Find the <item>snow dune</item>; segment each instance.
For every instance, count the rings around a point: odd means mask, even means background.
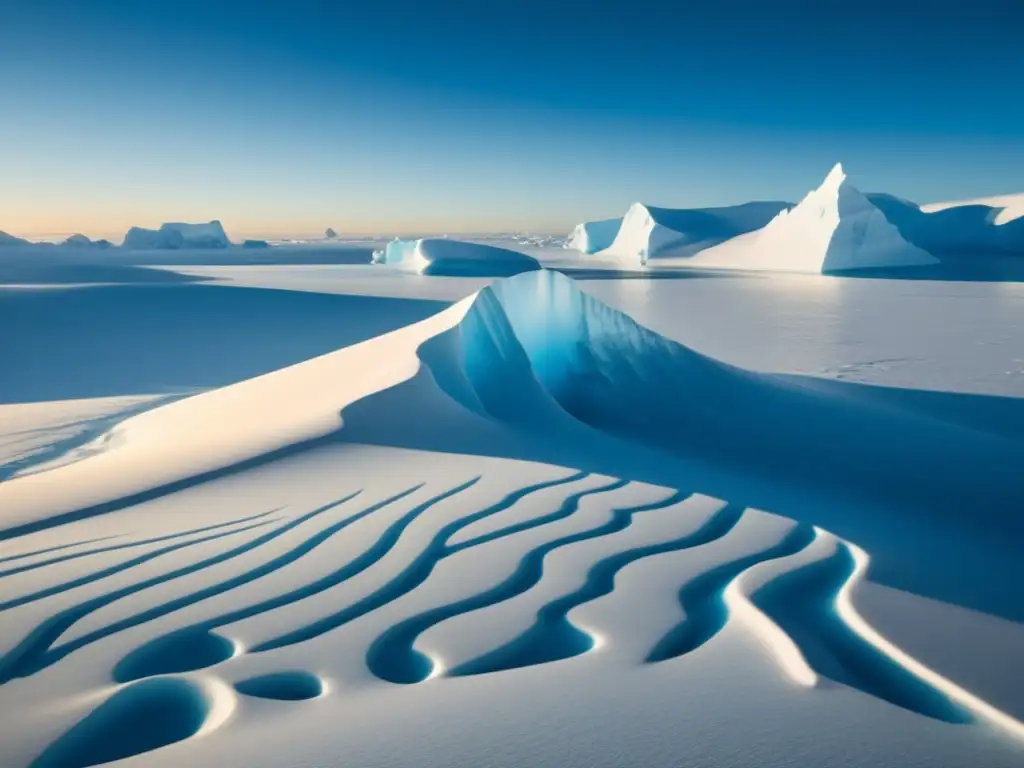
[[[748,746],[758,741],[757,715],[768,712],[800,727],[772,728],[772,738],[790,740],[773,764],[754,752],[736,765],[786,765],[795,749],[812,765],[849,758],[850,739],[820,736],[824,722],[861,723],[876,737],[856,754],[871,764],[1009,765],[1020,755],[1024,702],[1007,712],[890,642],[858,613],[854,601],[875,542],[907,533],[923,550],[935,545],[923,532],[949,526],[954,544],[1019,536],[1020,446],[1004,438],[807,382],[744,371],[666,339],[598,301],[556,272],[533,270],[491,285],[426,319],[320,357],[131,416],[108,432],[77,462],[0,483],[0,580],[4,580],[0,658],[1,743],[14,764],[87,765],[133,756],[149,765],[280,765],[282,743],[303,745],[303,761],[432,765],[477,764],[490,753],[493,765],[560,764],[542,743],[524,747],[519,737],[529,718],[559,718],[559,749],[570,745],[585,765],[702,763],[722,754],[722,728]],[[629,718],[603,716],[593,702],[613,700]],[[461,738],[449,729],[468,722],[489,737]],[[764,512],[758,498],[800,518],[792,521]],[[478,714],[499,700],[510,703],[491,721]],[[826,516],[827,529],[802,518],[805,513]],[[860,503],[845,518],[840,498]]]

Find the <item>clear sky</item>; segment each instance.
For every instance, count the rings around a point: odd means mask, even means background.
[[[1017,0],[686,2],[579,0],[466,0],[229,2],[186,0],[0,0],[0,229],[27,237],[75,232],[119,238],[129,226],[220,218],[233,238],[315,234],[332,225],[340,234],[507,230],[564,231],[580,220],[621,215],[634,200],[679,207],[737,203],[753,199],[797,200],[839,160],[862,190],[883,190],[922,202],[1024,191],[1024,2]]]

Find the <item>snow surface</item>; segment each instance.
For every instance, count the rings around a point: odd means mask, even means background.
[[[629,208],[614,239],[600,255],[643,265],[658,257],[689,256],[729,239],[764,226],[775,216],[788,207],[789,203],[773,202],[752,202],[743,205],[702,209],[675,209],[659,208],[636,203]]]
[[[0,482],[0,707],[0,765],[84,765],[125,757],[125,765],[597,766],[714,765],[1014,766],[1024,764],[1021,670],[1019,520],[1021,437],[950,399],[936,410],[858,384],[758,373],[716,360],[679,339],[737,333],[768,359],[772,346],[748,339],[761,323],[734,320],[722,297],[739,290],[733,307],[749,307],[757,282],[778,288],[781,304],[761,308],[784,324],[787,302],[836,349],[851,354],[851,296],[874,318],[869,288],[894,282],[780,275],[763,278],[575,281],[539,270],[504,280],[434,277],[368,267],[231,270],[269,280],[306,275],[324,291],[447,293],[458,300],[423,319],[304,362],[129,416],[60,465]],[[897,282],[898,298],[913,305],[950,296],[948,308],[1000,307],[1020,322],[1015,289]],[[208,291],[243,326],[277,292],[238,287],[171,286],[166,291]],[[639,322],[592,296],[653,313]],[[960,328],[946,345],[989,339]],[[231,294],[252,296],[245,311],[227,309]],[[701,323],[701,294],[718,315]],[[38,417],[21,410],[19,430]]]
[[[614,241],[618,233],[623,220],[619,218],[579,223],[571,232],[564,247],[584,253],[591,254],[609,247]]]
[[[856,270],[932,265],[939,263],[933,256],[907,241],[874,203],[849,183],[841,165],[837,163],[820,187],[811,192],[795,207],[781,212],[763,228],[704,251],[692,260],[694,264],[704,267],[822,273]]]

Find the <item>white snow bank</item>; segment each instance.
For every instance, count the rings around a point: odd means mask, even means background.
[[[701,209],[676,209],[660,208],[637,203],[631,206],[612,242],[600,254],[646,265],[648,259],[673,256],[686,257],[729,239],[764,226],[789,204],[781,202],[752,202],[742,205]]]
[[[123,247],[137,250],[199,248],[226,248],[231,244],[220,221],[214,220],[207,223],[196,224],[182,223],[165,223],[157,231],[133,226],[124,237]]]
[[[622,223],[622,218],[583,222],[577,225],[570,234],[564,248],[580,251],[587,254],[592,254],[609,247],[613,243]]]
[[[929,253],[907,241],[876,204],[849,183],[841,165],[837,163],[820,187],[812,191],[795,207],[781,212],[762,229],[707,250],[690,261],[696,265],[706,267],[820,273],[865,269],[931,265],[939,262]]]
[[[444,238],[426,238],[415,240],[396,239],[388,243],[383,252],[374,252],[373,263],[380,263],[427,275],[506,276],[541,268],[536,260],[518,251],[482,244]]]

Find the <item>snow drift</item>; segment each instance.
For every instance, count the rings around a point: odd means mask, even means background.
[[[541,435],[553,429],[582,456],[589,455],[595,435],[605,434],[683,458],[711,462],[800,487],[815,485],[848,498],[869,498],[926,506],[933,517],[960,515],[965,506],[978,509],[977,524],[1007,525],[1017,518],[1005,514],[1007,503],[1021,488],[1019,476],[1009,469],[1024,460],[1020,447],[988,435],[802,383],[728,366],[663,337],[580,291],[570,278],[543,269],[495,283],[429,319],[388,334],[276,372],[164,406],[125,421],[104,439],[107,448],[78,463],[0,484],[0,506],[37,517],[65,513],[176,482],[333,433],[343,427],[342,411],[363,399],[408,380],[423,368],[446,396],[467,411]],[[132,471],[117,468],[129,461]]]
[[[134,227],[127,232],[122,245],[127,249],[142,250],[227,248],[231,244],[220,221],[214,220],[207,223],[198,224],[178,223],[166,223],[156,230]]]
[[[932,265],[938,263],[934,257],[907,240],[888,218],[885,211],[849,183],[841,165],[837,163],[820,187],[811,192],[796,206],[779,214],[761,229],[729,241],[703,252],[691,261],[697,266],[818,273],[838,272],[865,269]]]
[[[660,208],[637,203],[631,206],[611,243],[600,254],[646,265],[649,259],[661,257],[686,257],[729,239],[764,226],[775,216],[788,207],[788,202],[752,202],[741,205],[716,208],[694,209],[676,209]]]
[[[539,264],[536,260],[517,251],[493,246],[443,238],[427,238],[415,240],[396,239],[387,244],[383,252],[375,251],[373,258],[374,263],[384,264],[426,275],[455,275],[501,277],[539,269]]]
[[[623,220],[619,218],[585,222],[577,225],[570,234],[564,248],[580,251],[587,254],[592,254],[607,248],[613,243],[618,233]]]

